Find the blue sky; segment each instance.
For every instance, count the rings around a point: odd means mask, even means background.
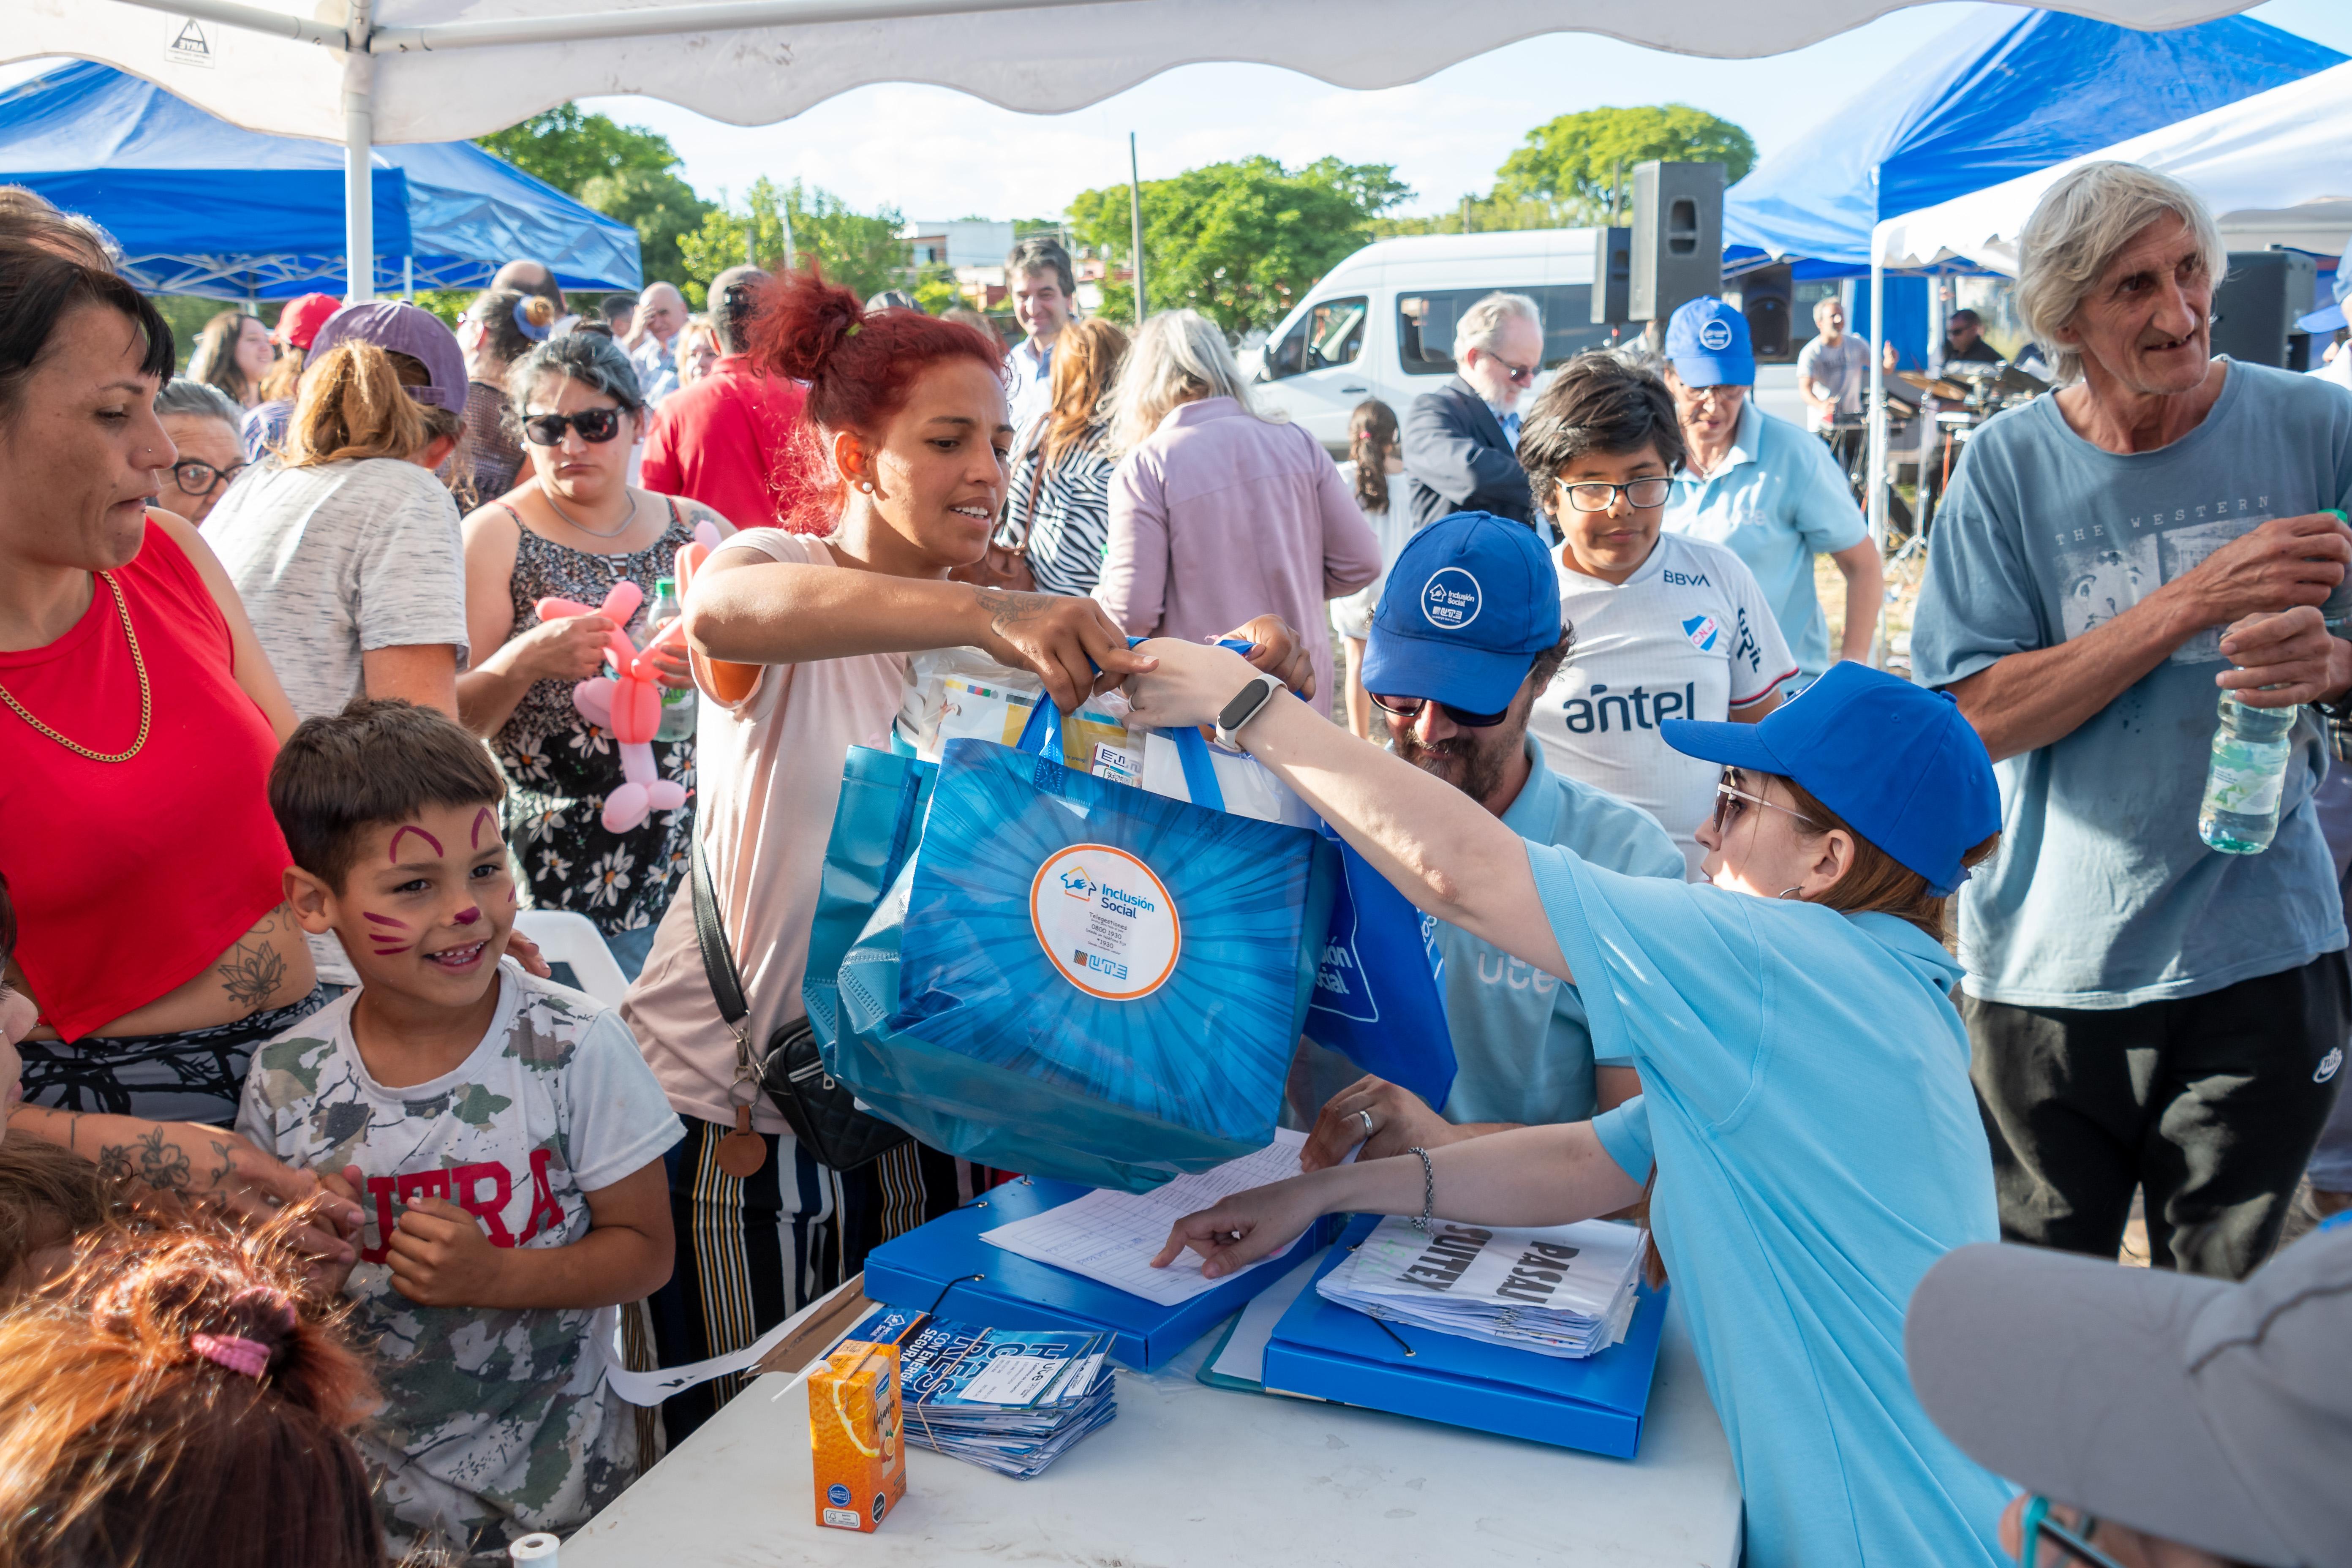
[[[1295,165],[1329,153],[1355,163],[1391,163],[1418,195],[1402,211],[1439,210],[1492,184],[1495,170],[1528,129],[1559,114],[1612,103],[1685,101],[1741,124],[1767,156],[1820,123],[1919,47],[1981,5],[1947,2],[1907,9],[1804,49],[1760,60],[1698,60],[1585,35],[1550,35],[1476,57],[1416,83],[1378,91],[1348,91],[1279,68],[1206,64],[1176,68],[1087,109],[1063,115],[1016,114],[947,89],[908,85],[864,87],[767,128],[731,127],[661,100],[635,98],[590,100],[590,106],[667,134],[686,160],[685,175],[707,195],[740,191],[759,174],[824,186],[862,209],[893,205],[910,218],[1048,216],[1077,191],[1126,180],[1128,132],[1136,131],[1144,178],[1263,151]],[[2248,15],[2352,54],[2352,5],[2342,0],[2271,0]]]

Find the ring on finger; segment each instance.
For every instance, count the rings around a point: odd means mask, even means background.
[[[1370,1111],[1367,1109],[1360,1109],[1355,1114],[1362,1123],[1364,1139],[1369,1140],[1375,1132],[1375,1125]]]

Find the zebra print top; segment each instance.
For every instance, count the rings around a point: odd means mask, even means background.
[[[1082,596],[1091,593],[1099,578],[1108,547],[1108,488],[1117,461],[1108,453],[1108,421],[1090,426],[1084,438],[1054,464],[1043,466],[1034,449],[1013,457],[1006,532],[1016,535],[1024,516],[1029,521],[1028,562],[1040,592]],[[1041,467],[1045,469],[1032,511],[1031,492],[1038,484]]]

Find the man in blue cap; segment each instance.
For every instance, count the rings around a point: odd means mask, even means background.
[[[1527,728],[1533,705],[1572,651],[1573,633],[1561,620],[1556,573],[1538,536],[1523,522],[1465,511],[1442,518],[1413,536],[1398,558],[1370,632],[1363,677],[1395,754],[1471,797],[1527,840],[1569,847],[1587,861],[1627,875],[1682,879],[1683,853],[1651,814],[1550,769]],[[1441,1114],[1405,1088],[1373,1077],[1348,1082],[1353,1071],[1320,1047],[1309,1047],[1311,1098],[1324,1101],[1305,1160],[1309,1170],[1338,1162],[1360,1142],[1370,1158],[1523,1124],[1583,1120],[1639,1092],[1630,1067],[1595,1063],[1584,1006],[1575,989],[1454,927],[1439,922],[1446,1016],[1458,1069]]]
[[[1830,447],[1759,409],[1748,396],[1755,378],[1755,363],[1745,317],[1717,298],[1702,296],[1675,309],[1665,332],[1666,382],[1674,398],[1686,451],[1665,511],[1666,529],[1728,546],[1740,556],[1765,591],[1801,669],[1791,692],[1819,678],[1833,659],[1814,583],[1814,555],[1827,552],[1846,582],[1845,614],[1836,658],[1866,660],[1884,592],[1884,565]]]

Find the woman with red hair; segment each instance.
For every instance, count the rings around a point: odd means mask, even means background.
[[[804,1016],[800,984],[846,747],[887,744],[912,652],[965,645],[1035,674],[1063,710],[1153,662],[1129,653],[1123,632],[1093,600],[971,586],[947,575],[980,558],[1003,506],[1012,436],[999,345],[974,329],[901,308],[865,312],[856,296],[807,270],[774,279],[755,321],[751,356],[760,370],[809,385],[798,437],[811,487],[785,529],[748,529],[727,541],[697,574],[685,609],[697,681],[706,698],[697,741],[699,842],[750,1010],[743,1035],[753,1053]],[[797,1146],[781,1115],[740,1074],[744,1056],[714,1000],[695,933],[690,898],[674,900],[623,1011],[689,1132],[668,1156],[679,1252],[673,1281],[654,1301],[656,1342],[667,1366],[734,1351],[859,1268],[869,1247],[954,1206],[964,1194],[952,1159],[911,1143],[856,1172],[831,1171]],[[665,1410],[673,1444],[741,1386],[730,1377],[673,1397]],[[1265,667],[1305,665],[1286,627],[1246,627]]]

